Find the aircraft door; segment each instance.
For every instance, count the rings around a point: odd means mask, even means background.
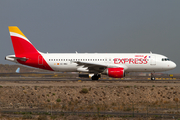
[[[43,65],[43,58],[40,54],[38,57],[38,65]]]
[[[156,65],[156,56],[155,55],[151,55],[150,64],[152,65]]]

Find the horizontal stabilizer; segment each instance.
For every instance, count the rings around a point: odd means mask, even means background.
[[[5,60],[8,60],[13,62],[17,62],[17,60],[26,61],[29,59],[25,57],[15,57],[15,55],[9,55],[5,57]]]
[[[16,60],[27,61],[28,59],[29,58],[21,57],[23,58],[19,57],[11,57],[9,58],[14,58]]]

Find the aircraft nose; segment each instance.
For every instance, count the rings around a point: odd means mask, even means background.
[[[176,68],[176,64],[173,62],[174,66],[173,64],[173,67]]]
[[[170,65],[170,66],[172,69],[176,68],[176,65],[173,61]]]

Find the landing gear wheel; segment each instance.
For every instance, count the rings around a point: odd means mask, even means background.
[[[154,81],[155,79],[155,77],[151,77],[151,80]]]
[[[99,74],[95,74],[90,78],[93,80],[97,80],[102,76]]]
[[[154,81],[155,79],[154,75],[153,74],[152,72],[151,75],[151,80]]]

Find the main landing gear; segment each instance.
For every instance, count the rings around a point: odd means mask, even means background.
[[[155,77],[153,73],[151,73],[151,80],[154,81],[155,79]]]
[[[90,78],[93,80],[97,80],[102,76],[99,74],[95,74]]]

